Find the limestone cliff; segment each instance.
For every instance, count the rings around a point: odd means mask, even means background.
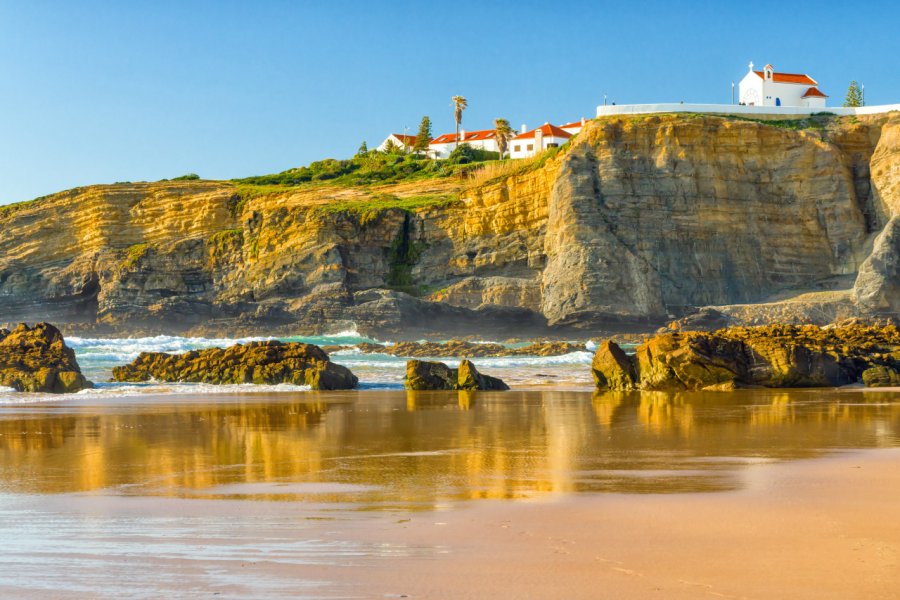
[[[519,335],[557,330],[648,327],[712,304],[737,321],[767,320],[818,321],[850,314],[897,314],[900,200],[900,115],[862,118],[819,118],[800,126],[687,115],[598,119],[557,152],[464,179],[444,177],[383,186],[348,188],[322,182],[293,186],[249,186],[226,182],[170,182],[122,184],[75,189],[21,205],[0,208],[0,321],[46,319],[74,325],[132,331],[324,331],[354,326],[374,334],[402,336],[433,332]]]

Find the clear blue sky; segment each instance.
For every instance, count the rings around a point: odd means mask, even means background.
[[[392,131],[415,130],[422,115],[431,116],[436,134],[454,129],[449,98],[458,93],[470,99],[462,124],[466,129],[489,128],[494,117],[507,117],[515,127],[591,117],[605,94],[618,103],[663,101],[730,102],[730,81],[741,79],[751,58],[759,66],[771,61],[780,70],[806,72],[818,80],[833,104],[840,104],[851,78],[865,83],[868,104],[900,102],[900,2],[887,2],[567,2],[405,2],[344,2],[82,1],[0,0],[0,205],[86,184],[171,178],[192,171],[212,180],[276,172],[326,157],[349,157],[364,138],[372,147]]]

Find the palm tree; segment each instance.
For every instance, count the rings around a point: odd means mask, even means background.
[[[508,140],[514,136],[514,131],[507,120],[502,118],[498,118],[494,120],[495,128],[495,135],[500,153],[500,158],[502,159],[508,147]]]
[[[467,108],[467,99],[461,96],[455,96],[451,99],[454,104],[455,109],[456,133],[456,148],[459,144],[459,128],[461,123],[463,111]]]

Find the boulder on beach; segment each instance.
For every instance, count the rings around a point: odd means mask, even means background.
[[[884,366],[875,366],[865,370],[862,374],[862,381],[868,387],[900,387],[900,369]]]
[[[471,361],[463,359],[458,368],[452,368],[440,362],[413,360],[407,361],[407,372],[405,380],[405,387],[410,390],[492,390],[501,391],[509,389],[508,385],[498,378],[480,374]]]
[[[82,374],[73,350],[66,345],[62,335],[56,327],[47,323],[39,323],[30,328],[25,324],[20,324],[13,330],[0,329],[0,386],[13,388],[17,391],[55,393],[72,393],[94,386]]]
[[[507,384],[498,378],[482,374],[478,372],[475,366],[471,361],[464,359],[460,363],[457,373],[457,390],[464,390],[504,391],[510,389]]]
[[[862,381],[871,386],[890,386],[900,366],[900,334],[894,325],[869,325],[855,323],[829,327],[795,326],[732,327],[711,333],[701,332],[661,333],[638,347],[632,357],[610,340],[599,345],[591,369],[598,389],[629,390],[675,390],[732,389],[736,387],[812,387],[841,386]]]
[[[307,385],[316,390],[338,390],[355,388],[358,383],[357,377],[345,367],[333,363],[322,349],[314,345],[301,343],[272,341],[263,341],[235,345],[225,348],[212,348],[177,354],[154,352],[141,353],[131,364],[113,368],[113,378],[118,382],[141,382],[151,380],[219,384],[275,384],[286,383],[298,385]]]

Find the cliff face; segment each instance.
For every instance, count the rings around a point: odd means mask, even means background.
[[[520,335],[555,328],[646,327],[705,305],[748,305],[777,300],[780,318],[815,320],[817,302],[791,303],[792,296],[817,289],[850,314],[897,314],[897,232],[900,222],[900,116],[859,119],[836,119],[817,129],[800,130],[716,117],[661,116],[593,121],[558,154],[515,165],[484,183],[437,179],[364,189],[313,183],[293,188],[248,189],[225,182],[169,182],[88,187],[0,211],[0,321],[44,319],[131,331],[324,331],[354,326],[376,334],[471,333]],[[446,202],[420,202],[421,198],[447,198]]]

